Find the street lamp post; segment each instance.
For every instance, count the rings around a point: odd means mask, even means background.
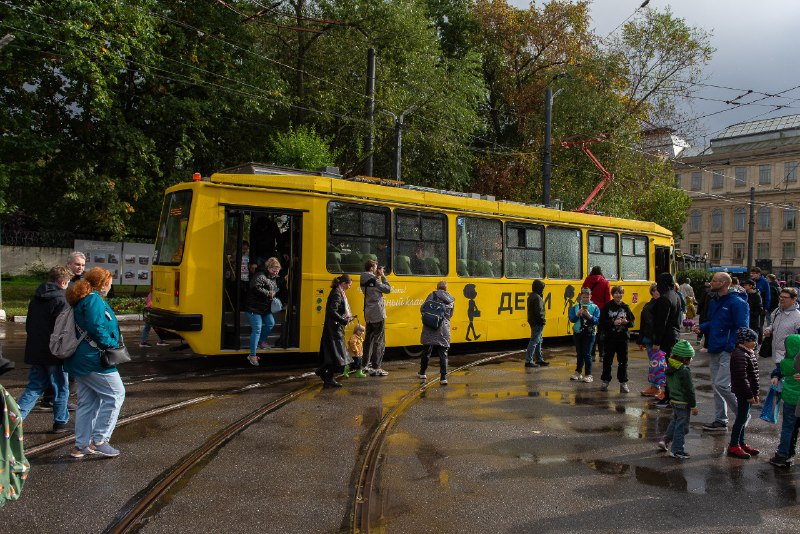
[[[401,181],[401,163],[402,141],[402,131],[404,123],[404,117],[415,110],[417,106],[413,105],[400,113],[399,116],[391,112],[384,110],[382,112],[392,117],[395,123],[396,135],[395,143],[394,166],[394,180]]]
[[[704,252],[703,255],[703,259],[704,269],[708,269],[708,260],[709,256],[708,252]]]

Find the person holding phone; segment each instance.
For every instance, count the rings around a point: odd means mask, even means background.
[[[386,317],[385,304],[383,295],[391,292],[391,286],[386,279],[384,267],[378,265],[377,261],[369,259],[365,264],[365,269],[360,278],[360,286],[364,296],[364,319],[366,323],[366,332],[364,344],[364,356],[363,360],[367,365],[367,371],[370,376],[387,376],[388,372],[381,368],[385,350],[385,321]]]
[[[575,373],[571,376],[570,380],[589,383],[593,382],[592,371],[592,349],[594,344],[596,327],[599,321],[600,313],[600,308],[591,301],[591,289],[582,287],[580,295],[580,301],[569,309],[569,319],[573,324],[573,336],[576,349],[577,363]]]

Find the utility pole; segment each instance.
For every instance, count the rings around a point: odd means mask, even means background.
[[[388,111],[383,110],[384,113],[392,117],[394,121],[396,130],[394,162],[394,173],[393,178],[399,182],[401,179],[401,162],[402,140],[402,131],[404,123],[404,117],[415,110],[418,106],[414,105],[401,112],[399,116],[396,115]]]
[[[0,321],[6,321],[6,313],[3,307],[2,288],[2,284],[0,279]],[[7,34],[0,39],[0,50],[12,41],[14,40],[15,36],[12,34]],[[2,271],[2,227],[2,221],[0,221],[0,271]]]
[[[366,176],[373,176],[373,152],[374,130],[374,102],[375,80],[375,51],[372,47],[368,49],[367,68],[366,93],[366,116],[368,124],[368,131],[365,137],[364,145],[367,156],[364,172]]]
[[[549,207],[550,201],[551,175],[552,165],[552,149],[551,142],[553,93],[551,88],[547,87],[545,95],[545,127],[543,153],[543,161],[542,174],[543,178],[542,187],[542,204]]]
[[[752,268],[755,264],[754,263],[753,251],[754,243],[755,217],[755,188],[751,186],[750,193],[750,203],[749,226],[748,234],[747,255],[747,264],[748,268]]]

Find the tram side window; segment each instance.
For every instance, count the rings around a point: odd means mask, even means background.
[[[622,235],[622,278],[625,280],[648,280],[647,244],[648,242],[647,237],[641,236],[626,236]]]
[[[547,227],[546,232],[546,244],[545,248],[546,266],[546,273],[548,278],[578,280],[583,278],[582,269],[582,262],[581,231],[573,228]]]
[[[588,232],[588,260],[587,264],[589,268],[596,266],[601,267],[604,277],[609,280],[619,280],[618,242],[618,238],[617,234],[610,233]]]
[[[163,204],[158,233],[154,252],[153,265],[177,265],[181,263],[184,250],[192,197],[192,191],[186,190],[172,193],[167,196]]]
[[[457,272],[458,276],[499,278],[502,273],[503,254],[502,229],[502,222],[498,220],[483,219],[468,217],[458,217],[456,241],[457,253]]]
[[[395,264],[395,275],[424,275],[439,276],[448,274],[447,227],[447,217],[443,214],[437,214],[405,210],[395,210],[395,245],[396,249]]]
[[[363,272],[366,261],[371,259],[386,267],[386,273],[391,272],[391,265],[389,261],[389,232],[390,210],[384,207],[368,206],[337,202],[329,202],[328,207],[327,243],[326,266],[330,273],[358,273]]]
[[[511,223],[506,223],[506,232],[505,276],[509,278],[542,278],[544,269],[544,227],[537,225],[523,225]]]

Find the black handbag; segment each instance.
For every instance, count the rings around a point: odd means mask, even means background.
[[[123,342],[118,347],[102,350],[100,356],[100,360],[102,365],[107,368],[115,367],[121,364],[131,361],[131,356]]]
[[[764,358],[768,358],[772,356],[772,335],[763,338],[762,343],[759,349],[759,353],[760,357]]]

